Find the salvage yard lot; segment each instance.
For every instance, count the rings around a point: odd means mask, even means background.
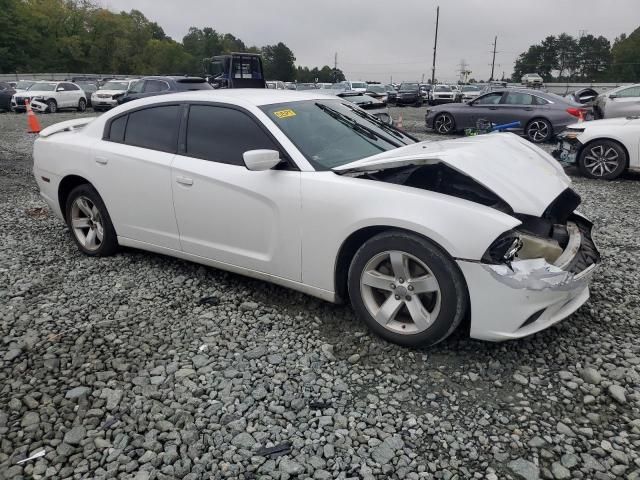
[[[431,349],[413,350],[386,343],[371,335],[346,306],[336,306],[266,283],[171,258],[128,249],[111,258],[93,259],[80,255],[66,228],[46,211],[30,174],[33,137],[26,134],[26,116],[0,113],[0,474],[8,478],[319,478],[494,478],[568,478],[595,479],[640,478],[640,238],[640,175],[627,175],[613,183],[574,177],[574,187],[584,200],[580,210],[595,223],[595,239],[604,258],[592,282],[592,298],[583,308],[557,326],[526,339],[499,344],[471,341],[461,332]],[[391,109],[394,118],[401,114],[405,128],[424,139],[443,139],[424,131],[424,108]],[[44,126],[84,114],[73,113],[39,116]],[[45,457],[19,465],[15,463],[44,447]],[[281,445],[281,453],[269,455],[259,449]]]

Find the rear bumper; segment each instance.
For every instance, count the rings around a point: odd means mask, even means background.
[[[33,174],[39,189],[41,198],[45,201],[52,212],[59,219],[64,221],[64,217],[58,201],[58,191],[61,179],[60,177],[40,168],[33,167]]]

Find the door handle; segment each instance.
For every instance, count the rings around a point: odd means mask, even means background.
[[[497,107],[489,107],[490,110],[497,110]]]
[[[95,158],[96,163],[103,165],[106,165],[108,162],[108,158],[99,156]]]
[[[535,110],[531,107],[527,107],[526,106],[525,111],[532,111]]]
[[[183,185],[188,186],[194,185],[193,184],[193,179],[181,176],[177,176],[176,178],[176,182]]]

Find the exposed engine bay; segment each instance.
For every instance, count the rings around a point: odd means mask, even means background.
[[[592,265],[600,261],[600,255],[591,237],[592,224],[586,219],[574,212],[581,202],[580,196],[567,187],[546,209],[542,216],[536,217],[515,212],[506,202],[493,192],[470,177],[442,163],[432,163],[424,165],[411,165],[352,174],[357,177],[423,189],[463,199],[493,208],[518,219],[522,224],[498,237],[488,249],[482,259],[484,263],[511,266],[512,261],[521,260],[543,259],[549,264],[571,273],[577,274]]]

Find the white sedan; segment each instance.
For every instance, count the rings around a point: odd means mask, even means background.
[[[383,123],[347,101],[318,93],[244,89],[190,92],[147,98],[122,105],[95,119],[76,119],[46,128],[34,144],[34,174],[43,197],[57,217],[67,223],[80,250],[89,256],[107,256],[123,245],[161,253],[280,284],[332,302],[350,301],[357,315],[375,332],[390,341],[409,346],[433,344],[446,338],[463,320],[469,319],[471,337],[495,341],[525,336],[546,328],[571,314],[589,298],[588,282],[600,257],[591,239],[591,223],[575,211],[580,202],[561,166],[544,151],[509,133],[426,143]]]
[[[583,175],[590,178],[612,180],[618,177],[627,170],[640,172],[640,117],[622,117],[578,123],[570,125],[558,135],[558,144],[552,155],[562,162],[576,164]]]

